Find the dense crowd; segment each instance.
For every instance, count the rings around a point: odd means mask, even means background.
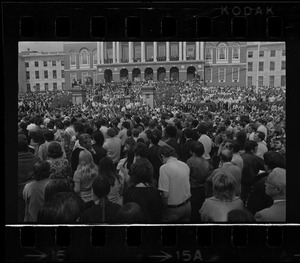
[[[51,102],[58,96],[65,96],[66,92],[55,94],[27,93],[19,95],[18,116],[19,129],[18,144],[18,222],[51,223],[180,223],[221,222],[286,222],[285,117],[285,90],[281,88],[260,88],[258,93],[252,87],[206,87],[195,81],[167,81],[144,83],[132,83],[127,93],[132,98],[128,103],[124,98],[124,85],[107,85],[94,90],[88,90],[86,99],[82,105],[70,105],[63,107],[52,107]],[[151,85],[155,87],[153,109],[143,103],[141,85]]]

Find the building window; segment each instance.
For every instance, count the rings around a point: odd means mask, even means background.
[[[205,71],[206,71],[205,74],[206,82],[212,82],[212,68],[206,68]]]
[[[286,84],[286,77],[287,76],[283,75],[281,77],[281,86],[284,86],[285,88]]]
[[[85,84],[86,80],[86,78],[90,75],[86,72],[83,72],[82,75],[82,84]]]
[[[282,61],[281,68],[281,70],[285,70],[286,68],[286,61]]]
[[[235,60],[239,60],[240,58],[240,46],[238,44],[234,43],[232,47],[232,59]]]
[[[89,55],[88,51],[84,49],[84,51],[83,49],[80,53],[80,64],[83,65],[88,65],[89,63]]]
[[[39,62],[37,61],[35,61],[35,67],[39,67]]]
[[[248,86],[252,86],[252,76],[248,76],[247,83]]]
[[[147,45],[146,52],[146,60],[149,61],[153,61],[153,55],[154,57],[153,49],[153,45]]]
[[[258,79],[258,86],[261,87],[263,86],[263,76],[259,76]]]
[[[270,53],[270,57],[275,57],[276,55],[276,50],[271,50]]]
[[[71,51],[69,57],[70,55],[70,64],[71,66],[75,66],[76,64],[76,54],[73,50],[72,53]]]
[[[64,66],[64,60],[61,60],[61,66]]]
[[[30,72],[28,71],[26,71],[26,78],[27,80],[30,79]]]
[[[45,83],[44,86],[46,92],[48,92],[49,88],[49,84],[47,83]]]
[[[57,71],[55,70],[53,70],[53,78],[56,79],[57,77]]]
[[[225,70],[227,69],[223,68],[219,68],[218,71],[218,81],[221,82],[225,82],[225,73],[226,75]]]
[[[38,79],[39,79],[39,71],[35,71],[35,78]]]
[[[171,57],[178,57],[179,53],[178,52],[179,46],[178,48],[178,43],[171,43],[171,50],[170,54],[171,52]]]
[[[125,63],[129,61],[129,47],[128,42],[123,42],[122,45],[122,62],[126,62]]]
[[[248,62],[248,72],[252,72],[253,70],[253,62]]]
[[[106,58],[105,63],[113,63],[113,47],[112,42],[107,42],[106,45]]]
[[[187,54],[186,52],[187,58],[187,60],[195,60],[195,44],[190,44],[186,46]]]
[[[43,61],[44,68],[45,67],[47,67],[47,61]]]
[[[263,71],[264,63],[265,62],[259,62],[259,71]]]
[[[137,60],[141,61],[141,45],[137,45],[139,44],[135,45],[134,46],[134,59]]]
[[[238,82],[239,80],[239,68],[238,67],[234,67],[233,69],[232,67],[232,82]]]
[[[31,90],[31,86],[28,82],[27,87],[27,92],[30,92]]]
[[[77,80],[77,76],[76,73],[71,73],[70,76],[70,83],[73,83],[73,80]]]
[[[64,70],[61,70],[61,78],[65,78]]]
[[[270,71],[274,71],[275,69],[275,62],[274,61],[270,61]]]
[[[40,90],[40,83],[36,83],[35,88],[38,93]]]
[[[57,91],[57,83],[55,81],[53,84],[53,91]]]
[[[56,66],[56,61],[52,61],[52,66]]]
[[[93,53],[93,64],[96,65],[98,64],[97,51],[98,50],[94,50]]]
[[[259,51],[259,57],[264,57],[264,51]]]
[[[282,51],[282,56],[286,56],[286,50],[284,48]]]
[[[166,46],[164,45],[158,45],[158,57],[163,59],[166,55]]]
[[[44,71],[44,78],[47,79],[48,77],[48,71],[46,71],[48,70]]]
[[[274,84],[275,76],[269,76],[269,85],[270,87],[274,87]]]
[[[253,51],[248,51],[248,58],[253,58]]]
[[[217,59],[220,60],[227,60],[228,58],[228,50],[227,46],[223,43],[219,45],[217,49]]]
[[[206,48],[205,55],[205,59],[208,60],[212,60],[212,52],[213,50],[211,45],[207,45]]]
[[[29,67],[29,62],[25,62],[25,67]]]

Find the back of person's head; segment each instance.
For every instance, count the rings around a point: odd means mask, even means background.
[[[85,204],[79,195],[73,192],[60,192],[53,195],[38,212],[37,222],[41,224],[69,224],[76,223],[78,218],[81,216],[85,208]]]
[[[130,123],[126,121],[122,123],[122,126],[127,129],[130,129]]]
[[[188,128],[186,128],[183,132],[183,133],[186,137],[187,138],[193,138],[193,133],[192,129]]]
[[[257,137],[261,140],[259,141],[263,141],[265,138],[265,133],[261,131],[256,131]]]
[[[233,155],[232,151],[227,148],[225,148],[221,151],[220,156],[221,160],[224,162],[231,162]]]
[[[61,144],[59,142],[53,141],[54,142],[50,142],[50,144],[48,146],[48,157],[55,158],[59,158],[63,156],[63,152]]]
[[[109,128],[107,131],[107,135],[112,138],[116,136],[116,132],[113,128]]]
[[[142,138],[138,138],[137,141],[137,143],[144,143],[145,145],[145,140]]]
[[[280,153],[275,151],[269,151],[265,153],[263,157],[264,157],[264,161],[265,165],[267,165],[269,169],[273,170],[273,169],[278,167],[281,168],[285,168],[285,160],[284,156]]]
[[[100,159],[99,164],[99,174],[101,174],[105,172],[108,172],[115,173],[116,170],[112,159],[109,157],[107,156]]]
[[[102,146],[104,142],[104,138],[103,134],[100,130],[96,130],[95,133],[94,131],[92,136],[96,143],[97,144],[101,145]]]
[[[235,209],[230,211],[229,211],[227,215],[227,221],[233,223],[240,223],[255,222],[255,218],[253,214],[247,210],[245,209]]]
[[[83,124],[80,122],[76,121],[75,123],[74,121],[74,128],[75,132],[80,133],[78,134],[82,134],[84,132],[84,128],[85,128]]]
[[[245,151],[247,152],[251,152],[252,150],[256,150],[254,149],[258,146],[257,142],[250,140],[248,141],[246,141],[245,144]]]
[[[80,134],[78,138],[79,142],[79,143],[81,146],[86,145],[87,142],[91,141],[91,137],[90,135],[86,133],[81,133],[83,134]]]
[[[93,165],[94,163],[92,153],[87,150],[82,150],[81,152],[80,150],[79,157],[79,164],[81,165],[85,165],[85,166],[89,165]]]
[[[191,144],[191,148],[190,149],[193,154],[194,152],[197,157],[201,157],[204,153],[204,147],[202,143],[197,141],[195,141]]]
[[[63,123],[65,127],[69,127],[71,124],[70,120],[67,119],[63,121]]]
[[[39,117],[41,116],[36,116],[34,119],[35,126],[36,124],[38,126],[43,124],[43,118]]]
[[[206,134],[207,132],[207,128],[205,124],[203,123],[201,123],[197,128],[198,133],[201,134]]]
[[[149,160],[145,158],[140,158],[133,164],[131,166],[129,174],[130,174],[131,182],[135,185],[139,183],[142,183],[152,185],[153,181],[153,171],[154,173],[153,167]]]
[[[96,127],[98,130],[101,128],[102,123],[98,120],[94,123]]]
[[[132,129],[132,136],[136,138],[138,137],[140,132],[139,131],[137,128],[133,128],[135,129]]]
[[[175,138],[177,134],[177,130],[175,126],[169,125],[168,125],[165,130],[165,133],[171,138]]]
[[[129,137],[125,139],[124,145],[129,145],[129,149],[133,149],[136,144],[136,141],[131,137]]]
[[[137,203],[133,202],[128,202],[130,203],[127,203],[123,206],[120,209],[117,213],[116,219],[117,217],[117,222],[123,224],[137,224],[145,222],[144,218],[144,214],[142,209]]]
[[[141,142],[137,142],[134,148],[134,152],[135,156],[146,157],[147,155],[147,148],[146,144]]]
[[[60,119],[55,121],[55,125],[57,129],[64,129],[64,125],[62,121]]]
[[[154,120],[150,120],[149,123],[149,129],[155,129],[156,125],[156,122]]]
[[[33,169],[33,179],[38,180],[42,180],[48,178],[50,175],[50,164],[46,161],[38,161],[38,162],[34,164]]]
[[[245,131],[238,131],[236,135],[236,139],[241,146],[242,147],[244,147],[245,141],[246,143],[247,135]]]
[[[44,198],[46,203],[54,194],[61,192],[69,192],[69,187],[66,181],[61,179],[51,179],[47,184],[45,187]]]
[[[93,180],[92,185],[93,195],[100,199],[105,197],[109,194],[111,186],[107,178],[103,176],[97,175]]]
[[[172,147],[168,146],[165,145],[161,147],[160,148],[158,152],[158,155],[161,156],[163,156],[167,158],[172,157],[177,157],[175,150]]]
[[[241,150],[242,150],[241,144],[236,140],[234,140],[233,142],[232,140],[232,145],[233,153],[237,153]]]
[[[270,174],[268,175],[267,179],[268,183],[272,184],[274,186],[278,189],[280,194],[286,194],[286,170],[282,168],[274,168]]]
[[[19,138],[18,139],[18,152],[28,152],[28,144],[26,140]]]
[[[219,172],[214,175],[212,179],[213,185],[213,193],[215,197],[221,200],[227,200],[231,201],[233,198],[235,194],[236,183],[236,179],[229,173],[221,172]]]
[[[47,129],[54,129],[54,121],[52,120],[50,120],[48,124],[47,122]]]
[[[44,138],[47,142],[55,140],[54,139],[54,133],[52,131],[48,130],[44,132],[43,135]]]
[[[151,143],[155,145],[157,145],[162,138],[162,134],[159,130],[155,129],[151,134],[150,139]]]
[[[85,125],[84,132],[85,133],[86,133],[90,135],[91,137],[93,134],[93,128],[91,126],[87,125],[86,127]]]

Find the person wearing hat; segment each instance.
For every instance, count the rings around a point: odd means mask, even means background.
[[[255,214],[256,221],[261,222],[286,222],[286,170],[282,168],[276,167],[269,175],[265,181],[265,193],[270,196],[273,200],[273,205],[260,211]]]

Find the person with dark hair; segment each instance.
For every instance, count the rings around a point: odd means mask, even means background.
[[[257,131],[254,135],[254,141],[257,142],[258,146],[258,148],[256,154],[259,157],[263,159],[263,158],[264,152],[265,154],[268,150],[268,149],[266,145],[266,142],[264,140],[265,136],[264,132],[260,131]]]
[[[232,223],[247,223],[256,222],[255,219],[254,215],[252,213],[245,209],[235,209],[230,211],[229,211],[227,215],[227,222]]]
[[[258,151],[257,150],[258,144],[254,141],[250,140],[245,143],[245,153],[241,154],[243,161],[244,166],[242,171],[241,192],[241,197],[247,208],[246,200],[247,201],[251,188],[254,183],[259,171],[264,169],[264,160],[254,154]]]
[[[106,124],[107,124],[106,119],[101,117],[98,122],[100,123],[98,125],[100,126],[99,130],[103,133],[104,139],[105,140],[106,140],[108,136],[107,135],[108,129],[109,129]]]
[[[64,156],[63,150],[61,144],[58,142],[54,141],[50,143],[48,147],[48,157],[47,161],[50,165],[50,174],[49,178],[52,179],[61,179],[66,181],[66,183],[70,184],[70,181],[71,171],[68,159]]]
[[[38,224],[72,224],[77,223],[85,208],[85,205],[83,201],[76,193],[72,192],[60,192],[53,195],[38,212],[37,221]]]
[[[192,140],[193,144],[191,145],[191,149],[192,157],[190,158],[186,162],[190,169],[190,175],[189,180],[190,178],[191,204],[191,223],[199,222],[200,218],[198,212],[202,205],[205,199],[205,195],[204,186],[206,180],[209,175],[209,164],[207,160],[203,158],[204,148],[203,144],[197,141]]]
[[[97,130],[93,133],[92,138],[93,138],[95,142],[91,147],[94,149],[95,153],[93,156],[95,164],[98,165],[100,160],[105,157],[107,156],[107,152],[103,147],[104,141],[104,137],[101,131]]]
[[[110,191],[107,196],[108,200],[112,202],[121,205],[123,205],[123,198],[122,194],[123,194],[124,179],[121,175],[117,173],[116,168],[111,158],[109,157],[105,157],[100,160],[99,165],[98,174],[107,178],[111,186]]]
[[[37,155],[39,146],[45,142],[43,135],[43,133],[47,130],[46,128],[42,128],[43,123],[43,119],[39,116],[37,116],[34,118],[34,122],[36,126],[33,129],[29,130],[28,136],[30,140],[30,144],[35,150],[35,155]]]
[[[241,186],[242,172],[239,167],[231,163],[233,154],[231,150],[224,148],[221,152],[220,157],[220,161],[221,165],[220,168],[215,169],[212,173],[207,179],[205,183],[205,191],[206,197],[211,197],[213,194],[212,188],[213,188],[212,182],[215,175],[221,173],[228,173],[232,175],[235,179],[235,186],[236,184],[235,195],[240,197],[241,193]]]
[[[73,148],[73,152],[76,148],[80,147],[79,139],[80,135],[84,134],[84,131],[85,127],[83,123],[79,122],[76,120],[73,125],[74,125],[75,137],[72,138],[72,144],[74,144]]]
[[[165,142],[174,149],[179,159],[180,153],[180,146],[176,139],[177,131],[176,127],[172,125],[168,125],[165,130],[166,137],[168,138]]]
[[[43,160],[47,160],[48,154],[48,147],[51,142],[54,141],[54,133],[51,131],[48,130],[43,133],[43,134],[45,141],[45,143],[41,144],[38,150],[38,156],[43,162]]]
[[[213,185],[213,196],[206,199],[199,211],[201,215],[201,222],[227,222],[228,218],[227,216],[229,211],[236,209],[245,209],[242,201],[236,194],[236,181],[234,177],[230,173],[222,171],[214,175],[212,179]]]
[[[50,164],[46,161],[40,161],[35,164],[33,168],[33,175],[32,177],[33,181],[26,184],[23,191],[23,198],[25,201],[25,213],[24,222],[37,222],[37,215],[39,210],[44,204],[44,195],[45,187],[49,181],[50,169]]]
[[[109,194],[111,186],[107,178],[109,176],[99,176],[94,178],[92,185],[92,190],[94,205],[86,210],[82,215],[79,222],[86,223],[115,223],[119,221],[119,219],[117,216],[118,211],[121,209],[121,206],[118,204],[110,202],[107,196]]]
[[[130,171],[130,186],[124,194],[124,204],[131,202],[135,202],[139,204],[142,208],[145,219],[144,223],[159,223],[161,220],[161,215],[162,207],[160,194],[158,190],[153,185],[153,167],[149,160],[145,158],[140,158],[131,166]]]
[[[237,141],[236,140],[232,142],[233,157],[232,158],[231,163],[235,165],[240,168],[241,172],[243,169],[243,160],[241,156],[242,153],[244,153],[244,150],[241,149],[241,144]]]
[[[137,128],[133,128],[135,129],[132,129],[132,136],[135,141],[136,142],[137,142],[140,132]]]
[[[265,180],[268,175],[269,174],[276,168],[285,168],[285,162],[284,155],[283,157],[280,153],[273,151],[269,151],[264,154],[264,161],[265,173],[261,173],[257,179],[259,179],[254,184],[251,189],[248,200],[247,201],[247,209],[253,214],[265,208],[270,207],[273,203],[273,201],[271,197],[265,193]]]
[[[190,149],[191,151],[191,145],[194,144],[195,140],[193,138],[193,132],[190,128],[186,128],[183,132],[183,136],[185,137],[185,142],[182,146],[181,151],[181,158],[180,158],[182,162],[187,162],[187,161],[192,155]]]
[[[184,222],[186,223],[190,221],[191,211],[190,197],[191,197],[190,189],[190,185],[189,178],[190,170],[189,166],[176,158],[176,154],[174,149],[168,146],[162,146],[158,153],[161,159],[163,164],[160,168],[160,172],[159,179],[158,188],[161,192],[163,207],[162,218],[162,222]]]
[[[107,138],[104,143],[103,146],[103,147],[107,152],[107,156],[111,158],[112,159],[115,166],[117,166],[118,163],[120,159],[121,147],[121,142],[120,138],[117,137],[116,134],[115,130],[111,128],[110,127],[107,131]]]
[[[68,185],[64,180],[58,179],[52,179],[46,184],[44,192],[44,198],[45,202],[48,202],[51,197],[55,194],[61,192],[69,192],[70,190]]]
[[[124,121],[121,126],[121,130],[119,132],[117,136],[121,141],[122,150],[124,148],[124,144],[126,139],[127,139],[128,135],[127,137],[127,131],[130,130],[130,123],[126,121]]]
[[[136,160],[140,158],[147,158],[147,148],[146,144],[141,142],[137,142],[135,145],[134,149],[134,153],[135,159]]]
[[[18,219],[19,223],[24,221],[25,211],[25,203],[23,197],[23,193],[24,187],[32,178],[33,168],[35,164],[39,161],[40,161],[39,157],[35,156],[33,153],[28,151],[28,144],[26,140],[18,139]]]
[[[257,131],[260,131],[264,133],[265,135],[264,139],[267,140],[268,132],[266,126],[265,126],[267,123],[266,119],[262,118],[258,118],[260,119],[257,119],[256,123],[258,128],[257,127]]]
[[[158,155],[159,150],[161,146],[158,145],[159,142],[162,138],[162,134],[159,130],[155,129],[151,134],[150,139],[150,143],[149,147],[147,151],[147,157],[151,164],[152,164],[154,171],[153,177],[154,181],[154,184],[157,188],[158,184],[159,174],[159,170],[162,164],[162,163]]]
[[[130,203],[126,203],[123,207],[122,206],[119,210],[116,215],[117,219],[117,223],[124,224],[140,224],[144,222],[145,222],[145,216],[144,216],[142,208],[136,203],[134,202],[128,202]]]

